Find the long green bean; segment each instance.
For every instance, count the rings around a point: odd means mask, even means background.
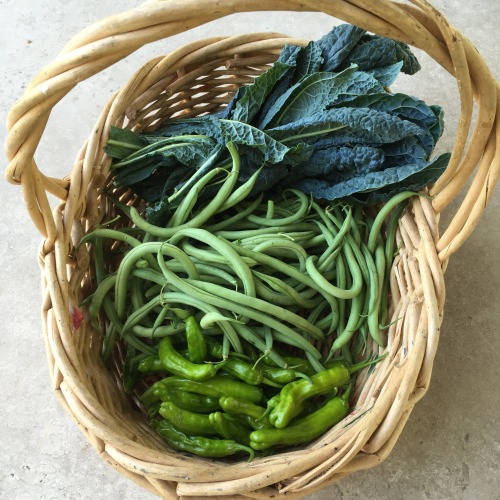
[[[386,327],[388,320],[388,299],[391,268],[394,258],[394,245],[400,217],[405,208],[405,203],[401,203],[394,211],[389,222],[387,231],[385,248],[386,270],[382,287],[379,317],[380,316],[379,322],[382,328]]]
[[[219,213],[225,211],[241,202],[246,199],[251,192],[258,178],[263,167],[261,167],[244,183],[235,190],[228,196],[224,202],[219,208],[216,213]]]
[[[321,274],[314,265],[316,259],[313,255],[309,257],[306,262],[306,268],[309,274],[314,281],[325,290],[332,295],[338,298],[345,299],[352,299],[360,293],[363,283],[361,271],[351,250],[350,246],[347,243],[344,247],[347,261],[353,277],[353,283],[350,289],[342,289],[328,282]]]
[[[294,342],[293,345],[300,344],[301,348],[310,352],[318,358],[322,357],[318,350],[291,328],[267,314],[262,312],[229,300],[215,295],[202,289],[201,286],[206,287],[210,284],[202,283],[192,283],[197,280],[182,280],[165,268],[162,270],[169,276],[169,280],[172,285],[182,292],[190,295],[213,306],[230,311],[242,317],[246,317],[268,326],[275,330],[280,331],[287,336],[288,343]],[[303,321],[308,330],[322,338],[324,334],[318,329],[314,328],[313,324],[311,328]],[[284,309],[282,313],[277,307],[272,311],[277,311],[280,316],[289,317],[289,312]],[[271,305],[261,301],[268,307]],[[253,297],[254,301],[260,300]],[[225,292],[230,292],[225,288]],[[242,294],[238,294],[238,299]],[[249,296],[245,299],[251,299]]]
[[[385,268],[386,264],[384,247],[382,243],[382,238],[379,238],[375,253],[375,261],[378,280],[378,285],[374,310],[369,313],[368,320],[368,329],[371,336],[379,346],[384,347],[385,344],[381,336],[379,326],[379,313],[380,303],[382,299],[381,293],[382,293],[383,284],[385,273]]]
[[[227,147],[232,157],[233,165],[231,170],[222,186],[212,200],[199,212],[187,222],[179,226],[164,228],[152,224],[143,219],[135,207],[130,207],[129,212],[130,218],[134,224],[146,232],[160,238],[168,239],[176,234],[180,228],[195,228],[199,227],[214,215],[230,194],[239,176],[240,164],[240,159],[236,148],[233,143],[228,143]]]
[[[214,295],[225,298],[229,301],[242,305],[249,308],[254,308],[261,312],[293,324],[308,333],[316,339],[323,340],[324,338],[323,332],[305,319],[289,310],[275,305],[255,297],[249,297],[246,295],[214,284],[191,279],[187,279],[186,282],[193,285],[199,289]]]
[[[265,217],[260,217],[252,214],[247,217],[250,221],[258,224],[264,226],[282,226],[293,223],[300,220],[306,216],[309,210],[309,206],[310,202],[307,196],[302,192],[298,190],[294,189],[290,189],[285,191],[293,193],[298,199],[300,203],[299,208],[291,215],[287,217],[278,219],[273,219]]]
[[[214,224],[206,226],[205,229],[210,232],[214,233],[223,229],[229,226],[234,226],[238,222],[247,217],[251,213],[255,211],[260,204],[263,197],[263,192],[253,201],[247,207],[243,208],[243,203],[241,207],[238,207],[236,214],[228,218],[222,220]]]
[[[195,183],[178,206],[166,225],[167,228],[176,227],[184,224],[189,217],[198,200],[199,195],[205,187],[213,178],[226,171],[224,168],[215,168],[210,170],[200,179]]]
[[[283,295],[291,299],[292,303],[302,308],[309,309],[316,306],[320,300],[319,296],[314,300],[306,298],[282,280],[275,276],[259,272],[254,269],[253,273],[277,292],[282,292]]]
[[[376,217],[373,224],[369,234],[367,246],[371,253],[375,252],[378,236],[382,227],[383,222],[393,209],[402,202],[406,200],[412,196],[417,195],[417,193],[411,192],[403,192],[394,196],[381,208]]]
[[[199,277],[198,271],[188,256],[177,247],[161,242],[150,242],[134,248],[127,253],[123,259],[117,273],[117,277],[115,287],[115,306],[116,312],[119,318],[123,319],[125,314],[125,310],[127,287],[127,281],[134,266],[138,259],[148,255],[154,254],[161,252],[179,260],[185,267],[186,271],[190,277],[195,278]]]
[[[170,245],[175,246],[182,238],[191,238],[206,244],[224,256],[231,265],[242,282],[246,294],[251,297],[255,297],[255,286],[250,268],[235,250],[234,247],[222,239],[215,236],[203,229],[187,228],[189,229],[179,229],[176,233],[170,240]]]

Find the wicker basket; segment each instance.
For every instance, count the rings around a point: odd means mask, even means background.
[[[493,192],[500,170],[500,123],[494,121],[499,104],[499,86],[472,44],[424,0],[401,4],[387,0],[270,0],[265,3],[254,0],[205,0],[204,11],[211,15],[199,17],[199,0],[155,0],[91,26],[72,39],[60,55],[36,77],[9,114],[6,154],[10,161],[6,174],[8,180],[22,186],[27,208],[44,239],[39,260],[43,275],[43,308],[44,330],[52,380],[58,399],[103,459],[135,482],[159,496],[170,499],[203,497],[270,498],[278,493],[295,499],[332,483],[353,472],[375,466],[388,456],[417,401],[423,396],[428,388],[438,341],[445,296],[443,274],[450,256],[462,245],[477,224]],[[66,179],[51,178],[40,172],[33,158],[53,106],[79,82],[95,74],[149,42],[173,35],[233,12],[264,10],[322,11],[337,18],[421,48],[457,79],[461,102],[461,113],[451,163],[431,191],[434,199],[416,198],[399,221],[398,243],[401,250],[392,268],[392,314],[403,319],[390,327],[388,355],[372,374],[358,378],[355,394],[356,407],[346,420],[307,447],[246,463],[223,463],[173,453],[152,431],[134,405],[119,389],[121,354],[116,352],[113,371],[105,368],[100,361],[100,339],[85,320],[79,327],[75,322],[76,305],[93,289],[92,256],[86,248],[75,249],[76,242],[95,225],[114,218],[113,208],[100,193],[109,184],[110,159],[103,152],[110,125],[152,129],[159,120],[176,115],[188,116],[214,111],[225,105],[238,86],[249,82],[275,60],[284,43],[303,44],[307,42],[267,32],[230,37],[217,37],[192,43],[145,64],[107,104]],[[438,235],[438,215],[468,183],[470,188],[444,234]],[[48,192],[62,201],[52,212],[48,200]],[[472,122],[474,99],[477,103],[477,120]]]

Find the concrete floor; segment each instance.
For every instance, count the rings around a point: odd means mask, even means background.
[[[354,474],[322,492],[308,496],[309,500],[325,500],[331,498],[388,500],[409,499],[492,500],[500,498],[500,369],[500,265],[499,195],[498,191],[480,224],[459,253],[452,258],[446,275],[447,295],[444,323],[430,391],[414,410],[391,456],[378,468]],[[152,495],[138,488],[101,461],[52,395],[41,331],[39,273],[36,257],[40,238],[27,215],[19,188],[1,182],[0,197],[4,204],[0,214],[0,363],[1,405],[0,446],[0,499],[18,500],[151,499]],[[53,113],[37,157],[40,166],[53,176],[64,177],[109,94],[127,80],[138,65],[185,42],[219,33],[232,34],[253,30],[279,31],[314,39],[331,29],[332,19],[318,14],[265,13],[238,15],[140,50],[110,71],[77,87]],[[30,0],[0,0],[0,107],[2,118],[40,67],[51,61],[74,33],[105,16],[137,5],[138,1],[76,0],[37,2]],[[463,32],[472,39],[496,75],[500,77],[499,35],[500,3],[487,0],[437,0],[433,3]],[[445,108],[448,127],[439,149],[450,150],[459,110],[455,81],[418,52],[424,67],[420,76],[401,80],[401,88],[432,103],[441,103]],[[456,203],[442,217],[448,221]],[[1,128],[0,139],[3,144],[6,130]]]

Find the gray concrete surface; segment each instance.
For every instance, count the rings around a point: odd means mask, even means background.
[[[310,500],[325,500],[329,498],[391,500],[408,499],[492,500],[500,498],[500,376],[500,266],[499,195],[498,191],[477,230],[452,260],[446,275],[447,299],[442,334],[430,389],[415,409],[391,456],[378,468],[354,474],[326,490],[310,496]],[[0,382],[1,386],[0,421],[0,498],[9,500],[54,499],[60,500],[107,499],[145,500],[153,498],[102,462],[57,402],[51,390],[41,330],[39,272],[36,259],[40,237],[32,225],[23,204],[20,189],[0,181],[0,243]],[[237,15],[141,50],[111,70],[79,86],[54,111],[37,157],[40,166],[52,175],[62,177],[70,170],[71,162],[111,91],[124,83],[138,65],[190,40],[218,33],[235,34],[250,30],[275,30],[315,39],[330,29],[332,19],[318,14],[267,13]],[[94,21],[140,3],[133,1],[89,0],[85,2],[74,0],[0,0],[0,113],[3,117],[37,71],[54,58],[70,37]],[[487,0],[435,0],[435,5],[474,42],[496,75],[500,77],[499,41],[500,3]],[[450,149],[459,110],[455,81],[420,54],[424,68],[418,78],[401,80],[401,88],[430,102],[441,103],[445,108],[448,127],[439,149]],[[455,205],[442,217],[445,223]],[[5,129],[2,125],[0,139],[4,141]]]

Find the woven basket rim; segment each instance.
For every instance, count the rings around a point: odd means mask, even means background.
[[[174,1],[149,2],[122,17],[115,26],[109,19],[84,31],[72,40],[57,59],[32,82],[25,95],[11,110],[6,152],[11,162],[5,174],[10,181],[22,184],[32,217],[45,238],[41,251],[41,267],[44,280],[44,327],[53,383],[57,397],[99,453],[125,475],[145,488],[165,498],[204,496],[234,495],[238,498],[269,498],[278,491],[298,498],[358,470],[374,466],[389,455],[415,404],[425,393],[429,385],[444,305],[444,275],[449,257],[460,248],[475,227],[491,196],[500,171],[500,161],[496,149],[494,119],[498,104],[499,86],[470,42],[425,1],[416,0],[411,5],[369,1],[364,11],[363,22],[419,47],[427,39],[431,55],[460,81],[462,113],[450,168],[432,189],[433,200],[414,199],[411,208],[400,221],[400,242],[408,253],[395,264],[394,283],[396,311],[405,311],[405,327],[399,331],[394,327],[392,334],[414,341],[413,352],[406,360],[392,356],[390,367],[379,371],[379,383],[366,398],[376,396],[380,406],[367,417],[354,421],[349,439],[345,442],[342,433],[332,434],[325,441],[337,439],[339,452],[328,456],[329,444],[321,440],[310,450],[298,450],[274,460],[261,459],[255,464],[215,464],[203,460],[187,461],[181,456],[158,452],[154,438],[146,438],[146,444],[139,444],[133,436],[142,429],[140,421],[127,424],[128,439],[113,426],[118,415],[127,414],[127,402],[122,400],[116,413],[105,408],[114,392],[111,382],[85,381],[85,362],[93,363],[96,346],[85,346],[75,338],[71,323],[70,311],[82,291],[77,285],[83,279],[91,257],[85,250],[75,253],[75,243],[87,229],[107,215],[100,203],[98,188],[103,185],[106,169],[102,163],[102,144],[110,124],[120,124],[126,115],[133,121],[141,108],[141,99],[127,103],[125,92],[119,92],[104,109],[95,127],[102,135],[91,133],[77,160],[68,180],[50,178],[40,172],[32,158],[45,124],[34,126],[32,119],[49,111],[73,83],[69,81],[73,54],[102,46],[104,64],[125,56],[126,50],[109,55],[105,46],[114,28],[127,34],[140,28],[153,40],[165,27],[164,15],[168,6],[174,7],[168,22],[172,30],[178,29],[195,10],[195,2],[190,0],[182,5]],[[233,56],[245,50],[270,53],[286,39],[281,35],[266,33],[219,38],[210,44],[204,39],[182,47],[163,62],[180,82],[194,57],[195,47],[207,58],[210,53],[237,61]],[[440,237],[437,230],[438,215],[462,189],[475,170],[476,174],[462,205],[447,230]],[[125,87],[147,99],[147,90],[138,92],[160,61],[156,60],[145,64]],[[485,128],[475,128],[470,142],[466,141],[471,122],[473,94],[479,97],[479,119]],[[361,7],[341,2],[341,18],[359,19]],[[277,0],[268,5],[311,10],[311,5]],[[47,201],[47,191],[64,200],[52,212]],[[91,70],[82,70],[81,77],[86,77],[101,66],[90,57]],[[37,89],[48,82],[52,84],[50,94],[40,97]],[[193,26],[208,20],[195,15],[188,24]],[[237,8],[250,11],[255,2],[245,1]],[[327,2],[319,2],[314,10],[328,11]],[[101,368],[93,366],[92,378],[102,376]],[[61,273],[68,262],[73,268],[69,274]],[[221,12],[225,13],[229,2],[222,1]],[[64,83],[59,87],[52,85],[57,78]],[[394,21],[397,17],[402,24],[396,29]],[[283,474],[283,463],[288,463],[287,474]],[[382,8],[385,16],[386,25],[379,15]]]

